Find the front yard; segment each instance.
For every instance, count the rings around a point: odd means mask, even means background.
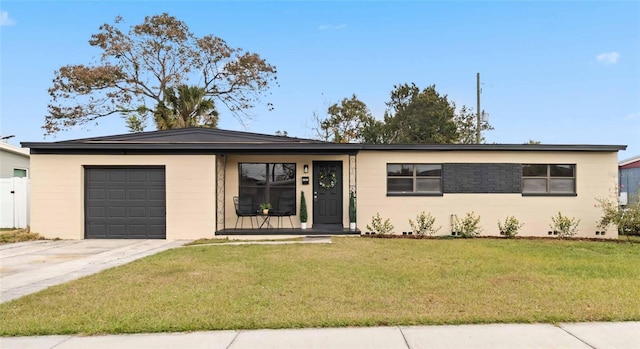
[[[285,245],[195,246],[176,249],[0,305],[0,335],[25,335],[83,333],[87,334],[270,328],[522,322],[619,321],[640,320],[640,244],[578,241],[470,239],[428,240],[334,238],[331,245]]]

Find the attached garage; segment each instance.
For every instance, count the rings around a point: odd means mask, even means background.
[[[112,239],[166,239],[166,198],[165,167],[118,166],[113,167],[85,166],[85,238]]]

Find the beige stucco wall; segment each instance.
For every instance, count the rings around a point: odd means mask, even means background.
[[[395,232],[411,231],[408,218],[414,219],[421,210],[432,214],[436,219],[436,225],[443,226],[438,234],[451,234],[451,215],[454,214],[461,218],[468,212],[473,211],[481,217],[482,235],[499,236],[497,224],[511,214],[525,224],[519,234],[523,236],[547,236],[552,217],[560,210],[564,216],[575,217],[581,220],[577,237],[595,237],[596,223],[601,215],[600,209],[596,207],[596,198],[615,198],[615,190],[617,182],[617,153],[612,152],[454,152],[401,152],[361,151],[357,157],[358,228],[366,232],[366,225],[378,211],[383,218],[389,218],[395,228]],[[576,177],[577,197],[546,196],[542,197],[526,197],[519,194],[446,194],[434,197],[386,197],[386,163],[510,163],[576,164]],[[604,237],[609,238],[617,238],[617,231],[611,227]]]
[[[215,156],[211,155],[31,155],[31,229],[48,238],[83,239],[84,235],[84,165],[128,165],[137,166],[144,165],[165,166],[166,184],[166,236],[168,240],[181,239],[190,239],[213,236],[216,224],[215,211]]]
[[[497,223],[512,214],[525,224],[519,234],[531,236],[547,236],[552,216],[560,211],[565,215],[581,219],[578,236],[595,238],[596,222],[601,214],[596,205],[596,198],[607,197],[614,199],[618,175],[616,153],[588,152],[398,152],[362,151],[357,156],[357,171],[349,173],[349,155],[228,155],[224,157],[225,179],[223,196],[219,201],[225,228],[233,228],[236,220],[233,199],[238,193],[238,163],[243,162],[296,162],[297,213],[301,191],[305,192],[309,216],[308,226],[313,226],[313,161],[341,161],[343,165],[343,226],[348,227],[348,208],[349,176],[357,176],[358,213],[358,228],[366,232],[366,225],[377,212],[390,219],[397,233],[410,230],[408,221],[421,211],[429,212],[436,217],[436,224],[442,226],[439,234],[449,234],[451,230],[451,214],[461,217],[472,210],[480,216],[484,235],[499,235]],[[166,170],[167,239],[188,239],[212,236],[216,229],[216,161],[214,155],[31,155],[31,228],[49,238],[82,239],[84,235],[84,165],[164,165]],[[519,194],[446,194],[434,197],[386,197],[386,166],[388,162],[405,163],[566,163],[576,164],[577,197],[524,197]],[[614,228],[610,228],[605,237],[614,238],[617,234]],[[310,185],[302,185],[302,176],[310,177]],[[292,218],[295,228],[300,226],[298,214]],[[309,173],[303,173],[303,165],[309,165]]]
[[[277,155],[227,155],[226,160],[225,209],[225,229],[234,228],[236,221],[236,215],[233,201],[233,197],[238,195],[239,187],[239,183],[238,164],[244,162],[267,163],[296,163],[296,189],[297,193],[296,198],[296,216],[291,217],[295,228],[300,227],[299,213],[300,201],[300,192],[304,190],[308,213],[308,219],[307,224],[310,228],[313,224],[313,161],[338,161],[342,162],[343,179],[342,181],[343,189],[343,227],[348,227],[348,204],[349,182],[349,157],[346,155],[301,155],[297,156]],[[309,185],[302,185],[302,176],[308,176],[310,180]],[[309,165],[309,172],[305,174],[303,171],[303,165]],[[243,227],[250,227],[247,217]],[[289,227],[289,222],[287,218],[284,227]]]

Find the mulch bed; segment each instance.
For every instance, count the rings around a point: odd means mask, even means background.
[[[599,238],[574,237],[570,238],[560,238],[556,236],[549,237],[527,236],[518,236],[510,238],[494,236],[478,236],[466,239],[490,239],[503,240],[507,239],[514,240],[554,240],[577,241],[603,242],[624,243],[640,243],[640,241],[627,239],[621,236],[617,239]],[[437,236],[419,235],[407,234],[403,235],[397,234],[361,234],[361,237],[366,238],[395,239],[430,239],[434,240],[453,239],[464,239],[464,237],[448,235],[444,236],[441,235]]]

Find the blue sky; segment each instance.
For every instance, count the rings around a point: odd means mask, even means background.
[[[482,106],[496,130],[485,133],[487,141],[493,143],[523,143],[531,139],[554,144],[626,144],[629,149],[619,155],[621,159],[640,154],[640,2],[364,2],[254,2],[86,1],[3,1],[0,5],[0,131],[1,136],[16,135],[9,142],[62,140],[128,132],[119,115],[45,139],[41,128],[49,99],[47,92],[56,69],[66,64],[89,64],[101,53],[87,43],[102,23],[112,23],[116,15],[123,16],[127,24],[140,24],[145,16],[166,12],[186,22],[197,36],[212,34],[226,40],[229,45],[257,53],[278,68],[279,86],[252,112],[254,118],[246,129],[227,111],[221,108],[220,128],[272,134],[285,129],[290,136],[313,137],[313,112],[324,115],[328,106],[354,94],[367,104],[374,116],[381,118],[393,84],[414,82],[422,88],[432,84],[457,104],[476,107],[476,73],[480,71],[482,83]],[[274,111],[267,111],[266,102],[274,103]]]

